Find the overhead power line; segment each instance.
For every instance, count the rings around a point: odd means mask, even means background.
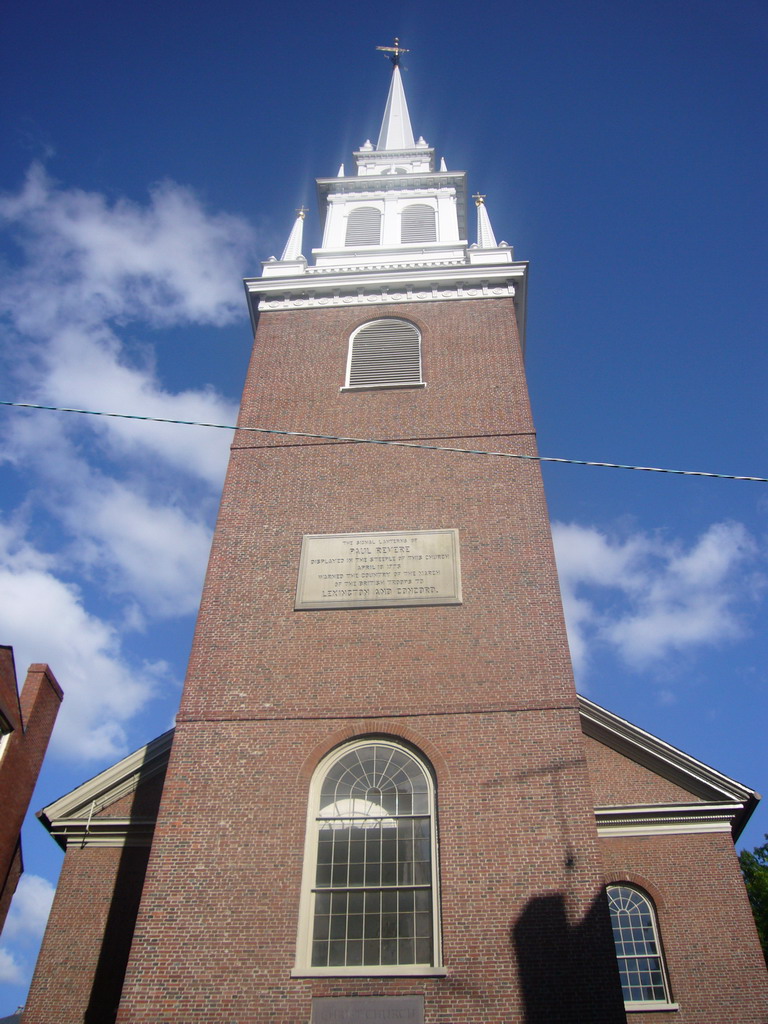
[[[1,406],[114,418],[166,424],[190,426],[273,435],[331,441],[339,443],[381,445],[450,453],[504,458],[543,463],[552,463],[637,471],[727,480],[768,483],[768,477],[750,476],[660,467],[631,465],[597,461],[504,452],[479,449],[460,448],[404,441],[353,437],[250,426],[243,426],[122,413],[0,400]]]

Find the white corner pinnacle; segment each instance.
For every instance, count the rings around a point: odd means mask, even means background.
[[[295,222],[291,231],[281,258],[282,261],[291,261],[300,259],[302,256],[303,234],[303,226],[306,210],[303,206],[295,212],[297,212],[297,217]]]
[[[414,149],[415,143],[399,67],[395,64],[384,115],[377,144],[377,151]]]
[[[476,193],[473,197],[475,199],[477,210],[477,244],[480,249],[487,249],[498,248],[497,243],[485,204],[485,196]]]

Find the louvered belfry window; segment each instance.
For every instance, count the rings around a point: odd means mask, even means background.
[[[381,240],[381,211],[375,207],[368,206],[355,209],[350,213],[347,222],[345,246],[358,246],[379,245]]]
[[[435,210],[427,204],[410,204],[402,210],[401,219],[401,240],[403,244],[410,243],[431,242],[436,240],[436,233]]]
[[[421,368],[420,333],[412,323],[398,319],[380,319],[368,323],[357,329],[351,337],[347,379],[347,387],[365,387],[422,384]]]

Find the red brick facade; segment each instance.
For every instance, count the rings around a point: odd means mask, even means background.
[[[725,832],[707,834],[650,836],[600,839],[600,851],[607,884],[626,881],[649,893],[655,904],[673,998],[679,1009],[668,1017],[657,1012],[631,1014],[631,1023],[655,1024],[670,1017],[678,1024],[687,1024],[738,1020],[740,1024],[764,1024],[768,1019],[768,980],[762,955],[755,936],[755,927],[731,837]]]
[[[763,957],[756,939],[754,923],[731,836],[721,831],[712,833],[601,837],[599,844],[606,884],[627,882],[648,894],[655,905],[674,1003],[679,1004],[673,1018],[678,1023],[739,1020],[740,1024],[763,1024],[768,1018],[768,984]],[[596,806],[642,804],[653,805],[695,803],[696,796],[595,740],[584,737],[590,776]],[[631,1014],[631,1022],[659,1022],[659,1012]]]
[[[63,695],[61,689],[47,665],[34,663],[30,667],[20,696],[18,691],[12,651],[10,647],[0,646],[0,751],[0,885],[0,932],[23,868],[20,831],[40,770]]]
[[[619,1021],[624,1017],[604,904],[589,786],[539,468],[535,462],[272,436],[240,431],[235,439],[118,1022],[308,1022],[312,996],[424,994],[426,1021],[564,1020]],[[319,758],[346,735],[398,735],[429,756],[437,779],[445,977],[293,977],[309,777]],[[534,454],[532,426],[512,299],[419,303],[376,309],[376,316],[406,316],[422,330],[425,389],[342,392],[349,334],[372,314],[356,308],[264,314],[259,323],[239,426],[266,425],[333,435],[414,440],[456,447]],[[295,612],[293,602],[303,534],[458,528],[465,602],[460,606]]]
[[[61,1024],[101,1024],[115,1019],[149,852],[148,848],[81,848],[73,844],[68,847],[24,1015],[24,1020]]]

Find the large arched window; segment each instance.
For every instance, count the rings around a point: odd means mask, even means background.
[[[369,206],[355,208],[348,216],[345,241],[346,246],[358,246],[379,245],[381,238],[381,212],[378,208]]]
[[[431,242],[436,240],[436,224],[434,208],[427,204],[415,203],[407,205],[401,212],[401,243],[410,243]]]
[[[351,335],[347,368],[346,387],[414,386],[422,383],[421,350],[421,334],[411,321],[390,318],[371,321],[363,325]]]
[[[406,747],[390,740],[369,738],[346,744],[329,755],[316,770],[311,792],[306,843],[303,908],[296,973],[418,973],[428,973],[436,966],[438,937],[435,865],[436,853],[433,779],[425,763]]]
[[[650,899],[643,892],[627,885],[610,885],[607,891],[614,940],[625,1004],[629,1005],[670,1003],[669,988],[657,926],[655,911]]]

